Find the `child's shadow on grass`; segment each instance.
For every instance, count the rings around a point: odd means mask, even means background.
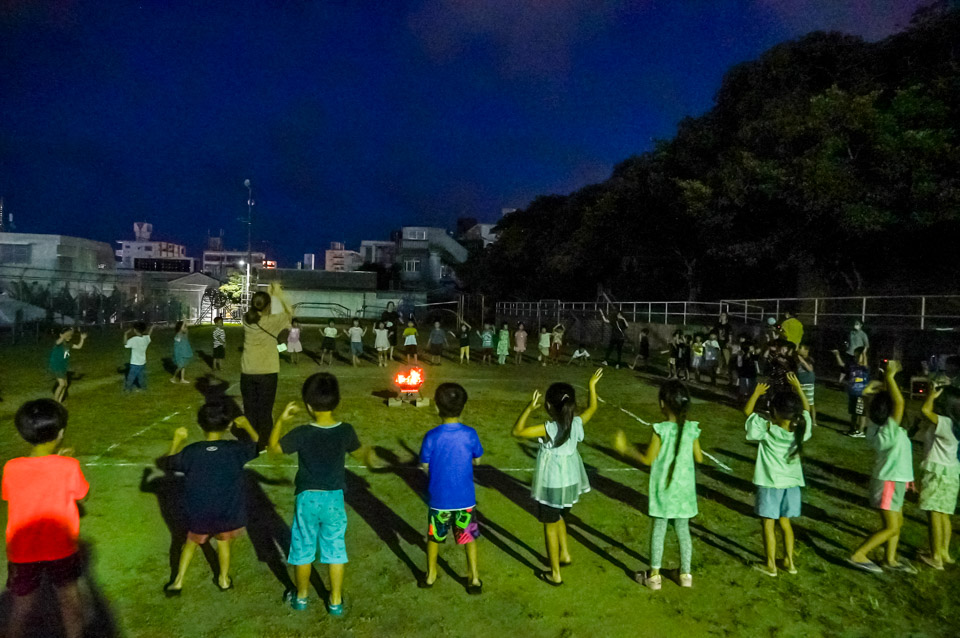
[[[97,585],[93,573],[93,547],[88,541],[81,541],[79,549],[81,568],[81,574],[77,583],[83,610],[84,628],[82,635],[86,638],[114,638],[121,635],[114,615],[108,602]],[[25,636],[29,638],[61,638],[64,634],[60,620],[56,593],[50,582],[43,582],[37,592],[34,605],[27,620]],[[12,595],[8,590],[0,594],[0,628],[8,625]]]
[[[206,350],[197,349],[195,351],[199,358],[203,361],[205,365],[211,369],[213,369],[213,365],[214,361],[212,354],[205,351]]]

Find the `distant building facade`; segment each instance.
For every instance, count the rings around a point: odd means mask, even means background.
[[[364,263],[361,255],[358,251],[347,250],[342,242],[331,242],[330,246],[325,253],[325,270],[331,272],[351,272],[356,270]]]
[[[362,240],[360,247],[360,253],[363,264],[369,264],[378,265],[390,270],[396,261],[397,249],[397,245],[395,241],[370,240]]]
[[[249,254],[245,251],[211,250],[205,250],[203,254],[202,272],[220,280],[226,279],[233,272],[242,272],[246,267],[239,262],[246,262]],[[266,260],[264,252],[252,252],[250,256],[252,266],[263,268]]]
[[[0,280],[4,287],[28,285],[64,289],[72,293],[81,292],[97,292],[105,294],[112,292],[116,282],[116,263],[113,249],[108,243],[60,235],[0,232]]]
[[[134,230],[135,238],[131,240],[118,240],[119,247],[115,252],[117,268],[125,270],[132,270],[156,272],[190,273],[195,271],[195,259],[187,257],[185,246],[169,242],[151,240],[153,226],[145,222],[134,223]]]
[[[396,261],[399,266],[402,286],[408,289],[428,289],[456,285],[454,267],[467,259],[467,249],[454,239],[442,228],[418,226],[405,226],[401,230]]]

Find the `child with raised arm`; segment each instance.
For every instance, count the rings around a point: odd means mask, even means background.
[[[363,344],[362,340],[368,328],[360,326],[360,320],[357,318],[353,318],[351,327],[342,333],[349,339],[350,345],[352,363],[353,367],[358,367],[359,363],[359,359],[363,354]]]
[[[811,422],[813,426],[817,425],[815,398],[815,392],[816,376],[814,368],[814,360],[810,354],[810,345],[806,342],[802,342],[798,347],[796,353],[796,358],[797,366],[796,375],[800,383],[808,403],[811,417]]]
[[[525,325],[521,322],[520,322],[516,331],[514,334],[514,343],[515,361],[518,366],[522,363],[523,355],[526,350],[528,334],[525,329]]]
[[[182,592],[185,576],[197,548],[212,538],[216,539],[216,550],[219,566],[217,584],[222,592],[234,587],[229,574],[231,554],[231,542],[243,533],[247,520],[245,494],[243,483],[244,465],[258,456],[258,435],[246,417],[231,418],[224,404],[205,404],[198,412],[198,422],[204,433],[204,440],[183,446],[190,433],[183,426],[175,431],[169,452],[156,462],[161,469],[185,474],[184,491],[188,532],[180,557],[177,575],[164,589],[168,597],[179,596]],[[233,425],[246,432],[248,438],[243,441],[225,438]]]
[[[846,380],[848,399],[848,411],[851,421],[848,435],[853,438],[865,438],[866,435],[864,431],[867,422],[866,403],[864,393],[870,382],[870,370],[868,366],[867,350],[863,347],[859,347],[854,350],[851,360],[846,361],[842,358],[838,350],[832,350],[838,364],[846,370],[843,376]]]
[[[459,363],[469,365],[470,361],[470,325],[465,322],[461,324],[459,336],[450,331],[450,335],[458,339],[459,349]]]
[[[464,546],[467,564],[467,593],[473,595],[482,594],[482,582],[479,577],[476,542],[480,535],[477,518],[473,468],[484,453],[475,429],[461,423],[461,414],[468,397],[464,388],[455,383],[444,383],[436,388],[434,400],[442,423],[428,432],[422,442],[419,457],[421,467],[429,476],[428,493],[427,572],[417,586],[425,589],[433,586],[437,578],[437,562],[439,547],[451,533],[456,544]]]
[[[189,340],[187,323],[183,320],[176,322],[174,332],[173,362],[176,368],[174,373],[170,380],[173,383],[189,384],[189,381],[185,379],[185,369],[193,357],[193,351]]]
[[[543,367],[546,367],[549,359],[550,353],[551,336],[546,327],[547,326],[541,326],[538,341],[538,352],[539,350],[538,361],[542,362]]]
[[[295,611],[307,608],[311,570],[318,553],[320,562],[328,565],[330,582],[327,609],[331,616],[343,615],[342,589],[345,565],[348,561],[345,542],[347,519],[344,507],[345,457],[348,453],[369,465],[370,454],[367,448],[362,447],[352,425],[338,420],[332,414],[340,402],[340,394],[337,378],[328,373],[316,373],[306,380],[302,388],[302,398],[310,423],[298,426],[283,435],[284,428],[300,411],[295,402],[289,402],[270,435],[268,448],[271,454],[298,454],[298,469],[295,480],[296,503],[288,562],[295,567],[295,591],[285,592],[284,599]]]
[[[446,332],[442,329],[440,321],[435,321],[432,329],[430,333],[428,342],[429,348],[429,353],[431,357],[431,363],[434,365],[441,365],[443,351],[447,344],[446,337]]]
[[[866,439],[876,454],[869,488],[871,505],[880,512],[884,527],[869,537],[849,558],[848,562],[856,568],[872,573],[882,573],[883,569],[869,558],[869,553],[880,546],[886,544],[884,567],[890,571],[916,573],[916,569],[908,563],[897,558],[897,550],[903,519],[902,509],[907,485],[914,480],[911,440],[901,425],[904,412],[904,399],[894,377],[901,367],[898,361],[890,360],[887,366],[884,383],[886,391],[875,394],[869,403],[868,414],[871,423],[867,428]]]
[[[766,564],[757,564],[756,569],[771,577],[778,576],[776,532],[775,524],[778,520],[783,534],[785,553],[783,567],[790,575],[797,572],[794,562],[794,535],[790,519],[801,516],[801,490],[805,485],[801,461],[802,446],[811,437],[812,427],[808,401],[796,376],[792,372],[787,377],[792,390],[777,391],[771,398],[769,415],[756,412],[757,402],[770,388],[766,383],[758,384],[743,410],[747,418],[745,425],[747,440],[759,442],[753,482],[757,489],[754,512],[761,518]]]
[[[82,349],[88,335],[81,331],[79,343],[71,345],[75,330],[71,327],[62,327],[59,332],[57,339],[49,357],[49,369],[55,377],[57,385],[54,391],[54,400],[60,403],[64,402],[69,383],[69,367],[71,351]]]
[[[336,338],[340,335],[333,319],[330,319],[326,327],[322,328],[321,332],[323,336],[321,344],[321,353],[320,364],[322,365],[326,359],[329,365],[333,364],[333,356],[336,350]]]
[[[213,347],[212,352],[212,366],[214,371],[220,371],[222,368],[222,363],[225,358],[226,335],[223,326],[223,317],[218,315],[214,320],[214,328],[212,334]]]
[[[145,371],[146,361],[146,351],[151,342],[151,337],[154,326],[147,327],[145,322],[139,321],[134,324],[133,328],[127,330],[124,335],[125,341],[124,347],[130,351],[129,369],[125,380],[124,391],[129,393],[136,384],[140,391],[146,389],[147,384]]]
[[[385,321],[379,321],[374,329],[375,338],[375,342],[374,346],[377,352],[378,358],[378,367],[386,367],[389,356],[389,352],[392,348],[391,344],[390,331],[386,326]]]
[[[8,561],[7,589],[12,594],[6,635],[15,638],[25,635],[26,625],[42,584],[46,581],[53,586],[65,635],[71,638],[79,638],[83,632],[83,608],[77,582],[83,572],[79,551],[80,517],[77,502],[86,498],[89,487],[76,458],[58,454],[68,422],[68,411],[58,402],[47,398],[26,402],[16,412],[14,424],[19,434],[31,446],[30,455],[11,459],[2,468],[2,497],[7,503],[6,550]]]
[[[920,508],[928,513],[930,532],[930,551],[919,555],[920,559],[935,570],[943,570],[945,564],[952,564],[956,561],[950,556],[949,547],[953,532],[951,518],[955,511],[960,490],[960,461],[958,457],[958,430],[960,426],[960,389],[948,385],[933,388],[922,408],[922,413],[927,422],[923,431],[924,451],[921,467],[920,496],[919,500]]]
[[[688,520],[698,514],[694,463],[703,463],[703,457],[699,437],[701,431],[697,421],[686,421],[691,397],[686,387],[677,380],[669,380],[662,385],[659,392],[660,410],[667,420],[653,425],[653,433],[646,452],[642,453],[629,443],[623,431],[615,432],[614,447],[620,454],[651,467],[649,483],[649,514],[654,520],[651,537],[650,562],[651,571],[637,574],[637,581],[654,591],[662,589],[662,578],[660,573],[665,539],[669,521],[673,519],[680,552],[680,572],[679,583],[681,587],[692,587],[691,561],[692,557],[692,544]]]
[[[649,360],[650,356],[649,333],[649,329],[645,327],[640,330],[636,356],[632,364],[628,367],[632,370],[645,367]]]
[[[550,359],[555,364],[559,364],[563,347],[563,344],[565,332],[565,327],[562,323],[558,323],[553,328],[551,332],[550,353]]]
[[[482,332],[478,331],[477,334],[481,341],[481,347],[480,351],[481,357],[481,363],[490,364],[493,352],[494,331],[493,324],[485,323]]]
[[[403,333],[404,350],[406,355],[407,365],[418,364],[418,332],[413,319],[409,319]]]
[[[538,438],[539,447],[531,493],[538,506],[537,518],[544,525],[544,534],[551,570],[539,572],[538,577],[549,585],[558,586],[563,584],[560,567],[571,563],[564,517],[579,499],[580,495],[590,490],[588,478],[577,447],[584,437],[584,426],[596,412],[598,403],[596,387],[603,374],[603,369],[598,369],[589,381],[589,406],[581,415],[576,416],[576,400],[574,387],[566,383],[553,383],[544,395],[544,406],[551,420],[537,425],[526,425],[530,415],[539,405],[541,393],[535,390],[532,398],[513,426],[512,435],[519,438]]]

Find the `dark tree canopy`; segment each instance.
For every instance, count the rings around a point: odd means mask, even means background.
[[[734,296],[924,292],[951,289],[960,272],[960,13],[937,7],[916,16],[910,29],[875,44],[842,34],[819,32],[773,47],[757,60],[730,69],[709,113],[682,121],[674,138],[617,165],[609,179],[566,196],[541,196],[521,211],[506,216],[496,228],[500,240],[464,263],[461,274],[468,287],[504,298],[593,298],[600,284],[621,298],[711,298]]]

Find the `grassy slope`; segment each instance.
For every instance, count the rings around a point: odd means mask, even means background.
[[[547,636],[709,635],[947,635],[951,601],[960,591],[956,570],[938,574],[926,569],[915,577],[871,576],[848,570],[841,562],[866,532],[874,530],[878,516],[866,507],[865,488],[872,456],[864,443],[839,436],[828,418],[806,449],[805,517],[797,522],[799,575],[771,579],[748,568],[762,552],[758,521],[752,516],[752,448],[742,438],[743,417],[735,408],[698,400],[690,417],[702,422],[704,447],[733,468],[732,474],[709,468],[699,474],[700,516],[693,521],[695,589],[687,592],[668,582],[657,595],[638,587],[626,574],[645,565],[649,520],[645,514],[646,475],[612,457],[607,447],[614,429],[624,427],[636,442],[646,442],[650,429],[617,410],[619,405],[649,421],[657,419],[656,387],[626,371],[607,371],[600,394],[609,401],[589,425],[582,456],[591,469],[592,490],[574,510],[571,528],[575,564],[565,571],[566,586],[552,589],[532,577],[544,560],[541,526],[526,511],[532,452],[510,438],[509,429],[533,389],[558,379],[584,385],[589,368],[491,367],[427,366],[428,385],[459,379],[471,396],[463,420],[477,428],[487,452],[477,474],[479,507],[488,521],[479,554],[485,593],[469,598],[452,574],[463,572],[463,551],[449,545],[441,552],[450,567],[432,591],[417,590],[414,576],[422,567],[425,508],[415,491],[423,479],[411,466],[378,473],[353,468],[348,511],[347,616],[338,620],[328,618],[317,600],[305,614],[279,605],[283,586],[267,563],[280,564],[270,538],[281,538],[292,515],[292,460],[262,457],[250,465],[265,479],[250,483],[257,514],[251,521],[250,538],[237,543],[234,561],[236,590],[220,594],[203,559],[194,561],[182,600],[165,600],[159,589],[168,578],[171,538],[156,493],[141,491],[142,473],[165,447],[174,428],[185,424],[198,439],[193,417],[203,398],[192,387],[170,385],[159,361],[172,350],[172,334],[158,333],[149,353],[150,389],[144,394],[121,395],[118,368],[126,359],[117,334],[93,334],[86,349],[75,354],[73,370],[86,375],[73,386],[68,444],[76,448],[92,487],[81,531],[94,550],[94,578],[125,636],[316,636],[320,635]],[[355,424],[363,441],[386,448],[399,464],[409,464],[423,434],[437,421],[433,409],[387,408],[372,392],[389,388],[392,370],[368,365],[357,370],[337,364],[344,396],[339,415]],[[47,394],[46,344],[2,348],[2,461],[26,451],[12,428],[12,413],[23,400]],[[278,405],[297,398],[301,379],[317,367],[306,359],[298,367],[283,365]],[[901,545],[908,557],[926,544],[922,513],[911,502]],[[839,392],[820,389],[817,402],[825,415],[843,416],[846,401]],[[225,379],[238,380],[238,333],[232,330]],[[209,351],[209,329],[192,332],[194,348]],[[665,567],[676,566],[676,545],[669,534]],[[318,345],[314,330],[304,336],[307,349]],[[194,378],[207,370],[199,360],[189,372]]]

